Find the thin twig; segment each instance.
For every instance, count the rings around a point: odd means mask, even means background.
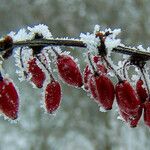
[[[50,76],[51,80],[55,81],[53,80],[55,80],[52,73],[50,69],[48,69],[48,67],[46,65],[41,59],[39,55],[36,55],[36,57],[39,61],[44,67],[46,69]]]
[[[53,39],[38,39],[22,41],[14,42],[13,44],[13,48],[17,47],[26,46],[30,47],[33,46],[64,46],[77,47],[86,48],[87,46],[84,42],[84,41],[77,39],[67,39],[55,38],[57,39],[51,38]],[[113,52],[115,52],[124,54],[129,55],[138,55],[140,56],[146,61],[150,59],[150,52],[148,52],[140,51],[139,49],[127,47],[125,46],[118,46],[112,49]],[[1,47],[0,48],[0,52],[4,51],[6,50]]]
[[[122,79],[116,71],[111,65],[108,60],[107,60],[105,56],[103,58],[109,68],[113,71],[117,78],[120,83],[122,80]]]
[[[143,68],[139,68],[143,77],[147,90],[148,94],[148,100],[150,96],[150,92],[148,82],[143,70]]]

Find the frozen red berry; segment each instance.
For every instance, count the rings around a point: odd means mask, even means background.
[[[17,119],[18,115],[19,105],[19,97],[14,85],[10,80],[5,78],[6,79],[1,79],[0,82],[0,108],[1,112],[7,116],[8,118],[13,119],[11,120]]]
[[[149,128],[150,126],[150,101],[145,101],[144,106],[144,122]]]
[[[53,80],[46,86],[45,93],[45,106],[48,113],[52,113],[60,106],[61,96],[61,87],[58,81],[54,80]]]
[[[138,95],[141,102],[142,103],[144,103],[146,100],[148,96],[147,92],[143,84],[143,80],[141,79],[139,79],[136,84],[136,90]]]
[[[43,87],[43,83],[44,83],[46,77],[44,72],[43,71],[38,65],[36,61],[38,59],[34,58],[32,60],[31,58],[28,62],[29,67],[28,65],[28,71],[31,75],[31,80],[38,88],[42,88]]]
[[[92,73],[88,65],[87,65],[85,69],[84,68],[83,77],[84,87],[87,91],[89,88],[89,79],[92,74]]]
[[[70,85],[77,87],[81,87],[83,84],[82,80],[82,76],[79,68],[77,64],[73,59],[73,58],[68,55],[59,55],[57,58],[57,65],[58,71],[60,76],[63,80],[64,81]]]
[[[92,97],[97,97],[97,99],[100,104],[105,110],[109,110],[112,109],[113,101],[114,103],[115,92],[114,87],[112,82],[106,75],[102,74],[103,75],[95,75],[91,76],[90,81],[90,83],[92,83],[90,87],[91,93],[94,96]],[[92,87],[95,85],[95,88]],[[97,96],[96,94],[97,92]]]
[[[127,122],[130,126],[130,127],[134,128],[132,127],[137,127],[138,124],[142,114],[142,107],[139,107],[136,117],[135,115],[134,117],[120,110],[120,114],[122,118],[123,118],[125,122]]]
[[[139,100],[137,94],[130,84],[127,80],[122,80],[124,81],[120,82],[116,85],[116,97],[117,103],[119,107],[120,110],[128,114],[132,117],[133,117],[137,116],[140,105],[140,101]]]
[[[93,74],[90,78],[89,83],[88,81],[89,90],[90,88],[90,93],[91,93],[93,97],[96,102],[100,102],[98,100],[98,93],[97,88],[95,82],[95,77],[94,79]]]

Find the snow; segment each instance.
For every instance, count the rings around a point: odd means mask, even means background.
[[[28,34],[26,30],[27,29],[21,29],[17,32],[19,33],[12,32],[9,34],[12,38],[14,42],[22,41],[26,41],[26,40],[30,39]]]
[[[81,40],[87,45],[87,49],[93,54],[97,54],[97,47],[100,43],[99,38],[97,38],[96,39],[95,34],[90,34],[89,32],[85,34],[83,33],[80,34],[80,40]]]
[[[33,36],[34,38],[35,33],[39,33],[38,34],[43,36],[44,39],[51,39],[52,37],[52,35],[48,28],[49,27],[43,24],[38,24],[40,25],[37,25],[33,27],[29,27],[27,28],[29,31],[29,37],[31,37],[31,40]]]

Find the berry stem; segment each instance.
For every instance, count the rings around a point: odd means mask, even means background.
[[[115,69],[114,69],[106,58],[105,56],[101,57],[103,58],[109,68],[113,71],[117,78],[119,82],[120,82],[124,81],[122,79],[118,74]]]
[[[36,55],[36,57],[39,61],[44,67],[46,69],[50,76],[51,80],[55,81],[55,80],[51,71],[46,65],[47,64],[43,63],[39,55]]]
[[[22,58],[22,51],[23,47],[21,47],[20,50],[20,60],[21,66],[24,70],[24,65]],[[25,77],[26,79],[28,75],[26,71],[25,70],[23,72]]]
[[[130,64],[130,61],[128,60],[124,63],[123,68],[123,75],[126,80],[127,75],[126,74],[126,68],[129,62]]]
[[[60,55],[52,46],[51,48],[57,57],[60,57]]]
[[[92,68],[93,71],[96,76],[97,74],[97,72],[92,62],[89,51],[87,54],[88,56],[89,63]]]
[[[140,67],[139,68],[140,70],[144,80],[148,94],[148,101],[150,97],[150,92],[148,84],[147,79],[144,73],[144,69]]]

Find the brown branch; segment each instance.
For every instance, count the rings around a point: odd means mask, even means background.
[[[37,46],[63,46],[78,47],[85,48],[87,47],[85,43],[81,40],[77,39],[62,39],[56,38],[58,39],[40,39],[30,40],[15,42],[13,44],[13,48],[17,47],[30,46],[28,47]],[[137,55],[135,56],[139,57],[145,61],[149,60],[150,58],[150,52],[148,52],[140,51],[139,49],[126,47],[124,46],[119,46],[115,48],[114,47],[112,51],[115,52],[124,54],[129,55]],[[0,43],[0,52],[4,51],[6,50],[2,48]]]

